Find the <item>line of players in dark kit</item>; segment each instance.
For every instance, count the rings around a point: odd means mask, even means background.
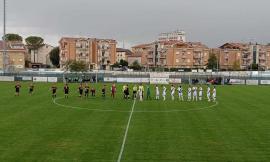
[[[88,98],[90,94],[93,97],[97,96],[96,95],[96,91],[95,87],[90,87],[87,83],[83,84],[81,83],[78,88],[79,97],[83,97]],[[50,89],[52,94],[52,98],[56,98],[57,94],[57,92],[58,88],[56,84],[53,84]],[[65,84],[63,88],[65,98],[67,98],[69,97],[70,89],[68,84]],[[19,96],[20,94],[20,90],[22,87],[20,83],[18,82],[16,82],[15,87],[15,96]],[[115,98],[116,92],[116,86],[114,83],[111,88],[111,97],[114,98]],[[34,91],[34,84],[32,83],[31,82],[28,88],[29,88],[29,95],[33,95]],[[102,97],[106,98],[106,85],[103,85],[102,90],[101,88]]]
[[[88,98],[90,94],[93,97],[97,96],[96,95],[96,91],[95,87],[90,87],[87,83],[83,84],[79,84],[78,89],[79,97],[83,97]],[[128,85],[124,85],[123,88],[122,93],[123,91],[123,98],[125,99],[129,99],[130,97],[130,92]],[[56,84],[53,84],[50,88],[52,94],[52,98],[56,98],[57,96],[57,92],[58,88]],[[65,84],[63,88],[65,98],[68,98],[70,93],[70,89],[68,84]],[[18,82],[16,82],[15,87],[15,96],[19,96],[20,94],[20,90],[22,87],[20,83]],[[114,84],[113,83],[110,89],[111,95],[111,97],[114,99],[116,96],[116,85]],[[107,86],[105,85],[104,84],[101,90],[101,96],[105,98],[106,96],[106,92]],[[33,95],[34,91],[34,87],[35,87],[33,83],[30,83],[29,87],[29,95]],[[133,98],[136,98],[138,89],[137,86],[134,86],[133,89]]]

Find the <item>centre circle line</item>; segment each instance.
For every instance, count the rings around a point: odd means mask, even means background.
[[[57,100],[63,99],[65,97],[59,97],[61,98],[57,98],[52,100],[54,104],[60,107],[68,108],[72,109],[76,109],[92,111],[103,112],[118,112],[125,113],[129,113],[132,111],[125,111],[109,109],[105,110],[107,109],[93,109],[81,107],[75,106],[71,106],[58,103]],[[219,103],[217,102],[214,103],[216,104],[208,106],[199,108],[182,110],[166,110],[162,111],[154,110],[145,111],[139,110],[134,111],[134,113],[168,113],[179,112],[183,112],[196,111],[208,109],[213,108],[217,106],[218,106]]]

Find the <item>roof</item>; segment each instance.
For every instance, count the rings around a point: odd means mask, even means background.
[[[127,55],[132,55],[133,53],[128,49],[121,48],[117,48],[116,51],[117,52],[126,52]]]
[[[86,40],[84,39],[89,40],[104,41],[112,42],[116,42],[116,40],[110,39],[106,39],[94,38],[80,37],[62,37],[59,42],[63,41],[64,40],[68,40],[73,41],[78,40],[82,39],[80,40]]]
[[[134,48],[150,48],[148,47],[154,44],[152,43],[149,43],[145,44],[141,44],[131,47]]]
[[[140,54],[136,53],[138,54],[134,54],[127,56],[130,57],[142,57],[142,54]]]
[[[178,42],[174,44],[173,43],[174,47],[179,48],[203,48],[208,49],[208,47],[200,42]]]
[[[249,46],[247,45],[249,44],[243,43],[237,43],[229,42],[231,43],[226,43],[219,48],[224,49],[240,49],[238,50],[244,49]]]

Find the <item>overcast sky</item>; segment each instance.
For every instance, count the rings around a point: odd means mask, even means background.
[[[62,36],[79,36],[105,38],[110,38],[118,40],[120,46],[125,42],[126,48],[139,43],[143,43],[155,40],[158,34],[162,32],[173,31],[177,29],[182,29],[186,31],[188,41],[200,41],[211,47],[215,47],[229,41],[242,41],[247,42],[252,41],[256,41],[260,43],[266,43],[270,42],[270,8],[270,0],[7,0],[7,32],[19,33],[23,36],[34,35],[42,36],[46,42],[55,45]],[[2,32],[3,0],[1,0],[1,18],[0,27]]]

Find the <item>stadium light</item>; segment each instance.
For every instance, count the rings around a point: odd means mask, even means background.
[[[3,0],[3,38],[2,36],[3,42],[3,61],[2,59],[3,67],[3,73],[6,73],[7,69],[7,56],[6,41],[6,36],[5,38],[6,34],[6,0]]]

